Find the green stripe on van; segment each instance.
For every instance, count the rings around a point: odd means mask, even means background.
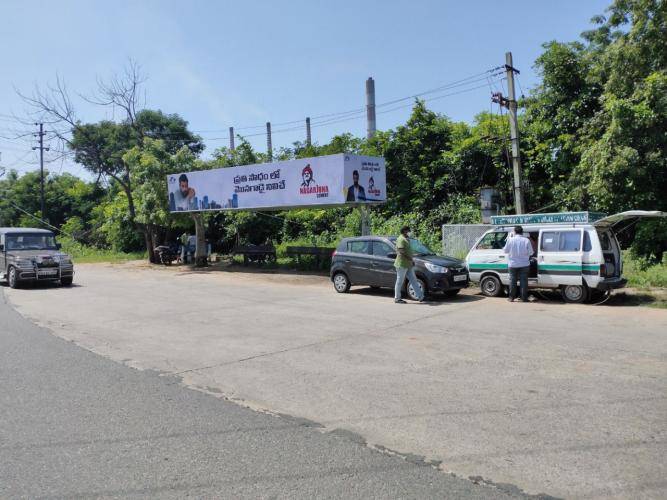
[[[469,264],[469,270],[480,269],[507,269],[507,264],[499,263],[473,263]]]

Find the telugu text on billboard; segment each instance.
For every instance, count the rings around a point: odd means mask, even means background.
[[[167,177],[170,212],[186,212],[211,210],[274,209],[297,207],[378,203],[386,201],[386,178],[384,158],[347,154],[333,155],[269,163],[172,174]]]

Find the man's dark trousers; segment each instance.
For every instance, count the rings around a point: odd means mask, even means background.
[[[521,298],[524,302],[528,300],[528,277],[530,266],[524,267],[509,267],[509,273],[510,289],[509,291],[510,299],[514,300],[516,297],[516,292],[517,278],[520,282]]]

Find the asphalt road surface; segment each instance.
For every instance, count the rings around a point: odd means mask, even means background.
[[[8,306],[0,290],[0,498],[305,498],[518,498],[519,494],[443,474],[432,467],[375,451],[343,435],[326,433],[299,420],[252,411],[208,394],[182,387],[177,379],[123,366],[55,337],[22,318]]]
[[[420,304],[394,305],[390,292],[354,289],[348,294],[336,294],[326,276],[248,273],[246,268],[219,268],[201,272],[179,267],[167,268],[134,263],[119,265],[79,265],[73,288],[46,287],[4,291],[9,302],[23,315],[62,338],[121,364],[180,378],[182,385],[222,396],[242,406],[306,419],[322,426],[317,432],[347,434],[375,449],[388,450],[438,465],[441,473],[464,478],[479,476],[494,483],[514,484],[524,492],[570,498],[666,498],[667,487],[667,311],[642,307],[571,305],[546,300],[525,304],[485,298],[471,291],[459,297]]]

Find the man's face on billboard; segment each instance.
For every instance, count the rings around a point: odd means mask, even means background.
[[[355,186],[357,186],[359,182],[359,177],[358,173],[354,173],[356,174],[353,174],[353,182]]]
[[[184,197],[188,195],[189,193],[189,186],[188,181],[183,180],[185,181],[179,181],[179,188],[181,193]]]
[[[310,182],[312,178],[312,172],[311,174],[310,170],[304,170],[302,174],[302,175],[304,182],[308,183]]]

